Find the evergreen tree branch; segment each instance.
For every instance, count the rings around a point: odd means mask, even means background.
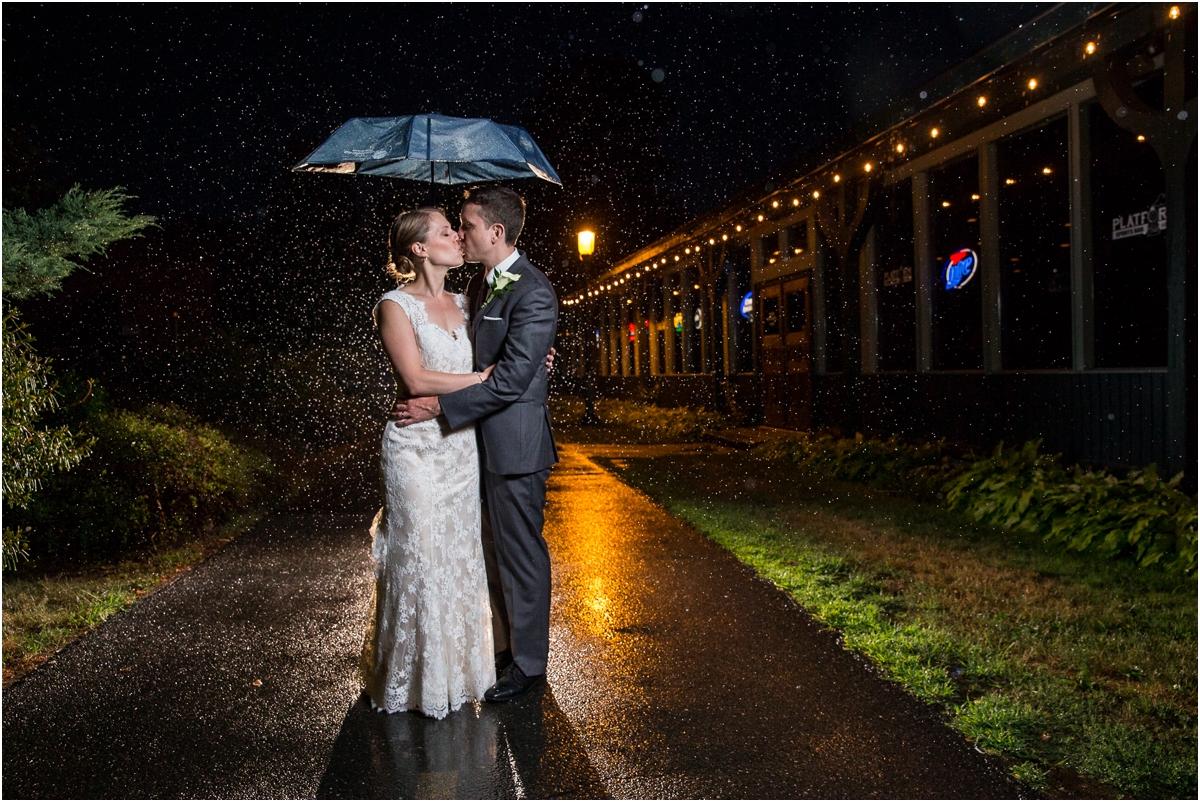
[[[119,187],[108,190],[85,192],[76,186],[54,205],[31,214],[22,209],[3,211],[2,290],[6,299],[18,300],[58,290],[66,277],[94,255],[104,255],[109,244],[120,240],[140,236],[142,230],[155,224],[155,218],[147,215],[127,216],[123,210],[124,203],[131,198]]]

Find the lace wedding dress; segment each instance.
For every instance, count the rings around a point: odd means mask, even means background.
[[[372,525],[375,584],[374,615],[364,641],[361,665],[364,685],[374,707],[389,712],[412,709],[440,719],[470,700],[480,699],[495,679],[490,609],[481,541],[479,464],[474,426],[451,432],[437,419],[400,428],[389,421],[383,435],[381,467],[386,502]],[[449,373],[467,373],[473,370],[472,347],[465,322],[452,334],[428,319],[422,300],[395,289],[380,300],[396,302],[406,312],[415,332],[424,369]],[[466,316],[466,298],[455,296],[460,308]]]

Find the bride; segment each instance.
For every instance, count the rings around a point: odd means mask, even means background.
[[[490,605],[480,535],[480,475],[474,425],[448,432],[439,418],[401,428],[388,423],[383,436],[381,467],[386,502],[372,525],[375,584],[374,616],[364,642],[361,664],[365,689],[375,709],[386,711],[414,710],[439,719],[468,701],[481,699],[495,678]],[[389,229],[390,271],[404,285],[383,295],[373,314],[400,391],[409,396],[437,396],[486,380],[493,368],[473,373],[472,344],[467,332],[467,298],[444,289],[446,272],[463,264],[462,242],[440,209],[424,208],[400,214]]]

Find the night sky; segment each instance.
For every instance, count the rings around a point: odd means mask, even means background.
[[[32,155],[38,177],[94,189],[121,185],[138,198],[131,209],[167,219],[194,213],[236,219],[262,212],[269,183],[349,117],[436,111],[527,125],[563,176],[562,144],[530,124],[529,104],[540,94],[546,76],[588,56],[611,55],[630,62],[670,103],[652,135],[669,162],[662,189],[676,200],[666,225],[676,225],[727,198],[760,176],[839,133],[1043,11],[1050,4],[742,5],[452,5],[428,4],[266,6],[6,4],[3,15],[5,182],[29,179],[12,173],[14,141]],[[580,114],[604,115],[604,107],[579,97]]]

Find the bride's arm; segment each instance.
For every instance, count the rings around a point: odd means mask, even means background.
[[[473,384],[481,383],[486,377],[477,373],[455,374],[425,370],[422,365],[415,333],[407,315],[396,302],[386,301],[379,305],[379,330],[383,346],[394,369],[412,396],[434,396],[455,391]]]

